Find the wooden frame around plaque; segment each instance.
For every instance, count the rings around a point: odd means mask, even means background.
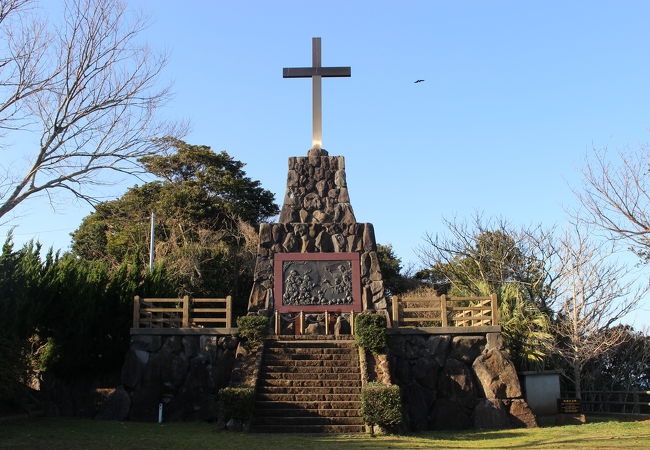
[[[274,287],[275,309],[279,312],[322,312],[326,311],[331,312],[362,312],[360,281],[360,257],[359,253],[349,252],[339,252],[337,253],[276,253],[274,256]],[[352,304],[325,305],[286,305],[282,302],[284,285],[283,268],[285,261],[349,261],[352,269]]]

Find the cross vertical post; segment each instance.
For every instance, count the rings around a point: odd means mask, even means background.
[[[351,67],[321,67],[321,38],[315,36],[312,40],[312,67],[296,68],[283,68],[283,78],[312,78],[312,119],[313,123],[312,140],[312,148],[318,150],[322,149],[322,92],[321,85],[322,77],[351,77]]]
[[[313,103],[312,112],[313,121],[312,142],[312,148],[317,149],[322,149],[322,93],[321,86],[322,78],[319,74],[312,76],[312,99]],[[321,38],[316,37],[312,39],[312,68],[321,68]]]

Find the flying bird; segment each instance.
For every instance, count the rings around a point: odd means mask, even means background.
[[[418,83],[423,82],[426,80],[420,79],[417,80],[413,83]]]

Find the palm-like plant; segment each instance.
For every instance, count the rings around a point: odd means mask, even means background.
[[[500,285],[497,289],[497,294],[499,305],[500,323],[506,349],[516,366],[519,370],[542,369],[554,339],[550,332],[550,319],[528,295],[529,291],[516,282],[508,282]],[[475,285],[481,295],[489,295],[491,289],[487,282],[477,281]],[[454,296],[463,296],[476,295],[466,291],[462,286],[454,285],[450,293]]]

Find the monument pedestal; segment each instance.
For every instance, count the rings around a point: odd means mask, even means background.
[[[274,267],[279,259],[283,265],[289,258],[277,258],[276,255],[291,254],[291,261],[301,261],[299,254],[305,254],[304,261],[318,259],[336,261],[340,259],[335,254],[348,253],[358,254],[350,264],[359,264],[351,270],[352,283],[359,286],[359,301],[352,309],[357,312],[364,310],[386,311],[387,306],[377,252],[373,226],[368,223],[357,223],[352,208],[347,187],[344,158],[340,156],[328,156],[326,151],[318,149],[309,151],[309,156],[289,158],[287,189],[279,223],[268,223],[260,225],[259,242],[253,288],[249,300],[249,312],[270,311],[289,302],[282,303],[283,289],[286,280],[276,280],[276,274],[285,273],[283,268]],[[310,272],[304,282],[318,285],[314,292],[331,292],[336,282],[337,274],[325,277]],[[315,294],[311,302],[303,302],[310,310],[331,309],[331,299],[318,300],[319,295]],[[351,310],[346,306],[343,310]]]

